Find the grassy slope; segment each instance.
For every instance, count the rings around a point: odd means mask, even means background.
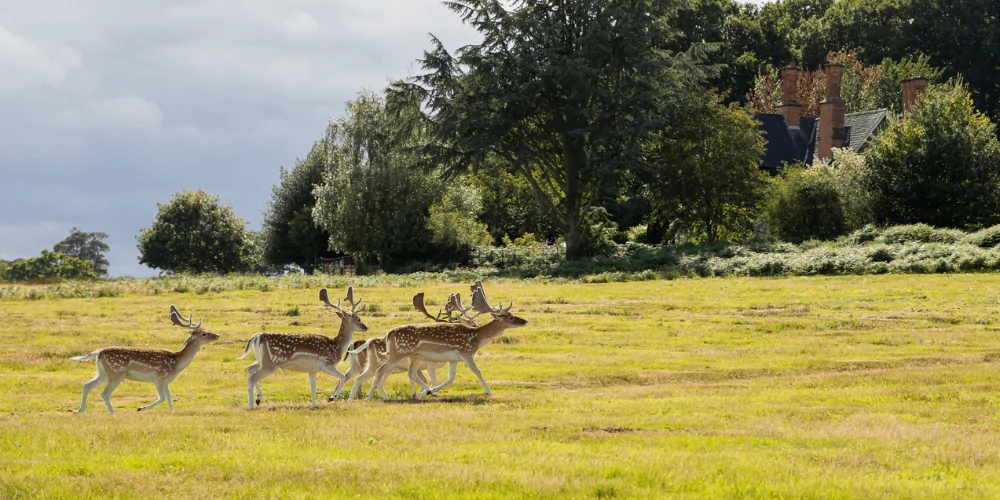
[[[335,333],[334,317],[320,307],[312,291],[237,292],[87,299],[0,302],[0,498],[139,496],[268,497],[359,496],[420,497],[645,497],[672,494],[679,497],[999,497],[997,363],[1000,358],[1000,274],[762,279],[706,279],[590,285],[487,284],[492,300],[515,298],[515,310],[532,322],[483,350],[479,363],[497,396],[485,400],[473,375],[460,366],[458,381],[434,401],[323,403],[318,411],[309,409],[307,376],[281,372],[264,381],[265,410],[248,413],[241,341],[260,330]],[[205,318],[205,326],[231,343],[208,347],[172,386],[176,410],[170,413],[164,404],[145,414],[133,409],[156,398],[152,385],[126,381],[111,398],[120,413],[109,417],[96,390],[85,415],[65,411],[79,404],[81,384],[93,376],[93,365],[67,359],[114,343],[179,348],[184,332],[169,326],[165,313],[169,302]],[[415,288],[383,286],[358,290],[375,311],[368,315],[369,337],[419,317],[408,304]],[[461,285],[422,286],[438,302]],[[400,396],[407,384],[396,374],[386,388]],[[329,394],[334,379],[320,376],[320,389]],[[299,305],[301,316],[285,315]]]

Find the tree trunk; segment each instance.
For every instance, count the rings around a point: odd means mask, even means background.
[[[582,198],[581,171],[585,161],[585,154],[582,141],[563,134],[563,161],[566,177],[565,197],[566,223],[565,231],[566,249],[566,260],[571,261],[578,260],[584,257],[582,245],[583,202]]]

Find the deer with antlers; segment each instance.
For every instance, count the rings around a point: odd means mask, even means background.
[[[345,300],[351,305],[350,312],[340,307],[341,299],[335,304],[331,304],[326,288],[320,290],[319,297],[326,307],[333,309],[342,322],[337,336],[333,338],[321,335],[266,333],[257,334],[248,340],[242,359],[252,350],[257,362],[247,367],[248,377],[248,402],[251,410],[261,403],[262,396],[259,382],[279,369],[309,373],[312,407],[316,408],[316,372],[327,373],[339,379],[336,389],[328,400],[337,399],[346,380],[346,375],[335,368],[342,356],[350,345],[355,332],[366,332],[368,328],[358,316],[366,307],[357,308],[362,299],[354,300],[353,287],[349,287]],[[255,388],[257,393],[256,401],[254,397]]]
[[[175,325],[192,330],[181,351],[173,352],[162,349],[152,349],[113,347],[98,350],[86,355],[72,358],[81,362],[96,358],[95,363],[98,373],[95,378],[85,383],[80,408],[75,412],[80,413],[85,412],[88,394],[96,387],[106,384],[101,394],[110,414],[116,413],[110,402],[110,395],[123,380],[127,379],[154,383],[159,397],[151,404],[138,408],[138,411],[148,410],[166,401],[170,410],[174,410],[169,385],[191,362],[202,347],[219,339],[219,335],[201,330],[201,320],[197,325],[193,325],[193,314],[185,321],[175,306],[170,305],[170,320]]]
[[[478,350],[508,329],[526,326],[527,321],[510,313],[512,303],[505,309],[501,304],[495,308],[489,306],[482,283],[478,281],[472,286],[472,307],[478,313],[470,319],[487,312],[494,318],[483,326],[471,326],[458,322],[436,322],[432,324],[408,325],[392,329],[386,334],[387,360],[377,371],[373,384],[367,395],[369,400],[377,389],[384,400],[388,398],[383,388],[386,377],[403,361],[408,358],[414,361],[444,363],[455,363],[450,367],[449,380],[439,386],[428,387],[418,380],[425,393],[433,393],[454,380],[456,363],[462,361],[477,377],[489,397],[492,393],[475,362],[474,357]]]
[[[388,355],[385,338],[374,338],[366,341],[358,339],[347,352],[345,359],[351,363],[346,376],[348,380],[358,374],[347,401],[351,401],[355,398],[363,383],[375,376],[377,369],[385,363]],[[433,316],[428,313],[424,304],[424,293],[420,292],[413,297],[414,308],[436,322],[461,323],[474,327],[478,326],[468,312],[472,306],[466,308],[462,306],[460,294],[451,294],[448,298],[444,310]],[[438,386],[436,373],[445,363],[411,361],[405,367],[398,365],[393,372],[407,372],[410,379],[411,396],[417,396],[415,388],[418,384],[415,380],[420,379],[425,388],[429,377],[432,386]],[[451,362],[451,373],[457,368],[457,362]],[[426,369],[427,377],[422,374]],[[422,390],[421,395],[427,392]],[[459,315],[455,316],[456,311]]]

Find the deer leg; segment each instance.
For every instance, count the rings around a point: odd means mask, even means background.
[[[316,377],[316,372],[309,372],[309,378],[311,393],[311,398],[312,408],[317,408],[316,401],[316,384],[317,386]]]
[[[81,404],[80,408],[75,413],[81,413],[85,411],[88,394],[95,388],[106,382],[106,378],[105,375],[99,371],[98,375],[93,379],[84,384]]]
[[[492,393],[474,360],[473,355],[469,354],[459,354],[462,360],[469,368],[479,379],[482,385],[486,392],[486,396],[492,396]]]
[[[247,366],[248,376],[252,376],[255,373],[260,370],[261,366],[258,361],[257,363]],[[262,392],[258,382],[254,386],[257,393],[256,401],[256,405],[260,405],[262,398]],[[249,399],[253,399],[252,392]]]
[[[419,384],[422,389],[420,393],[421,396],[430,392],[430,387],[426,384],[426,380],[421,370],[422,366],[420,363],[411,360],[408,372],[409,381],[411,389],[411,397],[416,397],[415,384]]]
[[[125,376],[123,376],[116,378],[110,378],[101,394],[103,399],[110,414],[114,414],[115,412],[111,404],[110,399],[110,395],[117,387],[121,383]]]
[[[370,361],[366,366],[364,372],[357,377],[352,388],[348,401],[353,400],[363,385],[363,383],[375,377],[377,369]]]
[[[371,399],[374,392],[377,388],[384,401],[388,399],[384,389],[384,384],[386,379],[393,371],[397,365],[401,362],[403,358],[395,359],[390,355],[385,364],[378,368],[375,375],[375,379],[367,395],[366,399]]]
[[[439,385],[432,387],[430,393],[435,394],[442,388],[448,385],[453,382],[456,377],[457,373],[457,362],[449,362],[449,377],[446,381]]]
[[[350,366],[345,376],[345,382],[359,375],[362,371],[360,364],[355,362],[353,358],[352,358]],[[348,400],[352,400],[357,391],[358,383],[356,379],[352,388],[351,396]],[[335,399],[331,396],[327,401],[332,401]]]
[[[256,387],[259,392],[259,381],[273,373],[277,370],[277,367],[273,367],[269,370],[263,369],[265,367],[261,366],[248,377],[248,397],[249,407],[251,410],[255,408],[254,397],[254,388]],[[258,406],[260,401],[258,398],[257,402]]]
[[[170,392],[169,385],[170,384],[164,384],[164,389],[166,396],[166,400],[170,411],[173,411],[172,396]]]
[[[338,378],[338,382],[336,387],[332,395],[328,399],[328,401],[332,401],[338,399],[341,391],[346,381],[346,377],[344,373],[340,372],[335,366],[323,369],[323,371],[328,374]]]
[[[437,376],[437,371],[438,367],[434,364],[429,363],[427,366],[428,376],[430,380],[430,384],[435,387],[438,383]]]
[[[163,402],[166,398],[163,387],[164,384],[160,381],[156,381],[155,385],[158,395],[158,399],[152,403],[148,405],[138,408],[137,411],[143,411],[148,410],[154,407]]]

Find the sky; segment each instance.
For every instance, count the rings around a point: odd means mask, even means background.
[[[388,82],[420,71],[413,63],[429,45],[428,32],[437,35],[450,50],[478,40],[478,36],[437,0],[246,0],[239,2],[215,0],[63,0],[0,0],[0,259],[31,258],[65,238],[73,227],[108,233],[110,272],[113,276],[151,276],[158,272],[139,264],[135,236],[154,221],[158,206],[181,190],[200,189],[218,195],[257,230],[281,167],[292,167],[322,134],[329,120],[344,115],[345,104],[364,89],[382,90]]]
[[[391,80],[420,71],[413,63],[429,45],[428,33],[435,33],[450,49],[478,41],[475,33],[436,0],[134,1],[125,0],[49,1],[0,0],[0,259],[33,257],[66,237],[72,227],[108,233],[110,271],[113,276],[145,276],[157,273],[139,264],[135,236],[154,221],[158,203],[165,203],[178,191],[199,188],[218,195],[256,230],[281,166],[290,167],[321,137],[330,119],[344,115],[345,104],[364,89],[381,90]]]

